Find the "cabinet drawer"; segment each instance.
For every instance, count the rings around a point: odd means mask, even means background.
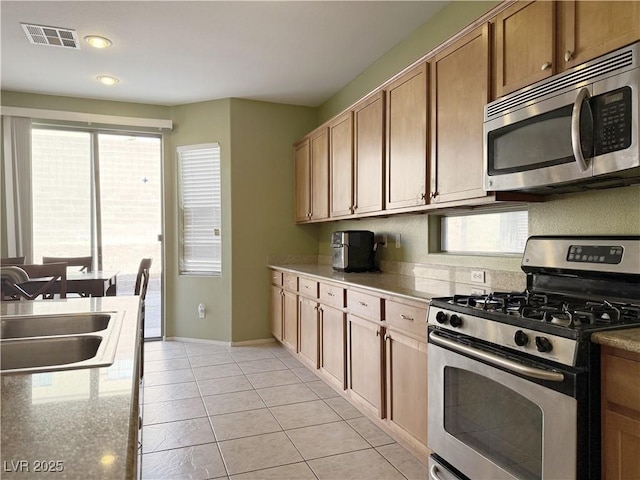
[[[340,308],[343,308],[344,306],[345,289],[337,286],[320,283],[319,288],[319,297],[322,303]]]
[[[318,298],[318,282],[307,278],[300,277],[298,283],[298,289],[299,293],[315,298]]]
[[[298,281],[298,279],[296,275],[287,273],[283,273],[283,284],[284,288],[293,291],[297,291]]]
[[[604,385],[606,401],[640,412],[640,382],[637,381],[640,377],[640,363],[632,360],[613,355],[605,355],[605,385]]]
[[[382,320],[381,311],[382,299],[373,295],[368,294],[352,290],[347,291],[347,309],[351,312],[372,320]]]
[[[271,284],[277,286],[282,286],[283,273],[279,271],[271,270],[270,272]]]
[[[422,337],[426,337],[427,319],[427,305],[411,304],[387,299],[385,307],[385,321],[391,326],[396,327]]]

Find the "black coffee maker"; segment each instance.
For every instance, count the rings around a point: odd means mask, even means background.
[[[374,232],[363,230],[349,230],[347,231],[337,231],[332,233],[332,251],[333,269],[337,271],[348,272],[355,272],[376,271],[375,258],[375,249]]]

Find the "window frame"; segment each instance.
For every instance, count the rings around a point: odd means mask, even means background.
[[[429,222],[429,253],[458,256],[498,257],[513,258],[521,258],[524,251],[524,246],[530,234],[529,229],[529,213],[528,208],[515,208],[466,213],[455,213],[444,215],[432,215]],[[444,229],[442,224],[444,219],[454,217],[468,217],[491,214],[517,213],[518,212],[526,214],[527,220],[527,230],[521,252],[515,252],[472,250],[445,250],[443,237]]]

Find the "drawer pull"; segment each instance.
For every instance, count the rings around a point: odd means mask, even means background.
[[[332,292],[328,292],[327,295],[331,297],[333,297],[336,295]]]
[[[362,301],[357,302],[362,306],[367,307],[368,307],[368,304]]]
[[[414,318],[407,316],[403,314],[400,315],[403,320],[412,321],[414,321]]]

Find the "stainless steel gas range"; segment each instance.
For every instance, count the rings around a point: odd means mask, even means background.
[[[600,479],[600,349],[590,341],[591,334],[597,331],[640,326],[640,237],[533,237],[528,239],[522,261],[522,269],[527,275],[527,291],[432,299],[428,314],[429,409],[428,444],[434,453],[430,459],[431,479]]]

